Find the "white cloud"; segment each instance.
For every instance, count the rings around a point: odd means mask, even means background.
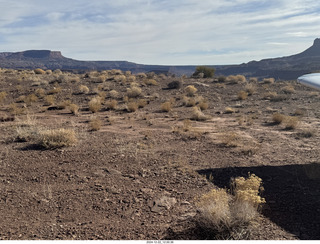
[[[320,8],[320,2],[313,0],[286,0],[278,1],[272,0],[266,1],[238,0],[234,1],[222,0],[215,1],[181,0],[133,0],[104,1],[94,0],[64,1],[17,0],[6,3],[0,0],[3,13],[0,18],[1,51],[16,51],[28,49],[44,49],[61,50],[65,56],[83,60],[127,60],[140,63],[153,64],[222,64],[239,63],[271,57],[290,55],[307,48],[317,36],[320,19],[316,10]],[[35,18],[40,21],[31,21]]]

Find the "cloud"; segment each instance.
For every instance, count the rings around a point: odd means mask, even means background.
[[[44,49],[61,50],[65,56],[83,60],[125,60],[148,64],[222,64],[241,63],[264,58],[289,55],[301,51],[311,45],[317,33],[320,22],[320,18],[317,13],[320,8],[320,2],[313,0],[268,0],[219,0],[215,1],[205,0],[201,1],[195,0],[126,0],[110,1],[90,0],[66,1],[58,0],[54,1],[24,0],[6,1],[0,0],[3,13],[0,17],[0,37],[1,51],[16,51],[30,49]]]

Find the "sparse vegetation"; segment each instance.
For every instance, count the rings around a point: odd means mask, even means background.
[[[196,71],[194,72],[192,76],[197,77],[195,76],[199,76],[199,74],[203,74],[202,77],[203,78],[212,78],[214,76],[215,70],[216,69],[204,66],[198,66],[197,68],[196,66]]]
[[[246,100],[248,96],[248,93],[245,91],[240,91],[238,94],[238,99],[241,100]]]
[[[100,130],[102,125],[102,121],[99,118],[95,117],[91,119],[89,123],[89,126],[90,130],[95,131],[96,131]]]
[[[187,92],[187,96],[194,96],[196,94],[197,90],[197,88],[196,88],[192,85],[187,86],[185,89],[186,94]]]
[[[169,101],[167,101],[161,104],[161,111],[164,112],[170,112],[172,109],[172,103]]]
[[[75,145],[77,141],[76,134],[74,130],[70,129],[66,129],[60,128],[62,129],[52,129],[40,130],[35,139],[38,145],[43,147],[47,149],[52,149],[71,146]]]
[[[247,239],[250,235],[250,226],[256,219],[258,215],[258,209],[261,204],[265,203],[264,199],[260,197],[262,179],[253,174],[249,174],[249,178],[237,177],[231,181],[231,194],[224,189],[219,188],[214,189],[207,193],[202,195],[198,200],[196,205],[200,214],[198,221],[201,227],[215,235],[217,239]]]
[[[100,111],[100,110],[102,106],[101,102],[101,98],[99,97],[96,97],[92,98],[88,104],[89,105],[89,109],[92,113],[96,113],[96,112]]]

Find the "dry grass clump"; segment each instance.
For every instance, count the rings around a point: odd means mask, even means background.
[[[305,129],[301,131],[298,133],[297,134],[298,137],[301,138],[310,138],[316,135],[316,130],[308,128],[309,129]]]
[[[127,77],[124,75],[116,75],[115,77],[114,75],[114,80],[115,82],[124,83],[127,81]]]
[[[292,85],[288,85],[284,87],[280,90],[286,94],[291,94],[295,93],[295,90],[293,86]]]
[[[0,103],[1,103],[6,99],[7,95],[7,93],[3,91],[1,92],[0,93]]]
[[[99,118],[95,117],[97,118],[92,118],[89,123],[90,130],[92,131],[96,131],[100,130],[102,125],[102,121]]]
[[[58,109],[59,108],[60,109],[64,109],[70,106],[71,105],[71,101],[69,100],[64,100],[60,102],[57,104]]]
[[[187,96],[194,96],[196,94],[197,90],[198,89],[193,86],[193,85],[188,85],[185,89],[186,94],[187,92]]]
[[[230,84],[241,84],[246,82],[246,80],[245,76],[241,75],[230,75],[226,77],[226,81]]]
[[[91,99],[88,104],[89,106],[89,110],[94,113],[98,112],[101,108],[102,106],[101,102],[101,98],[99,97],[95,97]]]
[[[43,69],[37,68],[38,69],[34,69],[34,73],[37,74],[45,74],[46,73]]]
[[[127,96],[130,98],[135,98],[140,96],[142,92],[141,88],[138,87],[134,85],[133,84],[131,88],[127,88]]]
[[[228,132],[221,135],[221,144],[227,147],[236,147],[240,146],[240,137],[237,133],[233,132]]]
[[[192,107],[196,105],[196,99],[192,97],[183,96],[182,100],[183,104],[184,105],[188,107]]]
[[[13,103],[9,105],[9,109],[8,109],[11,115],[17,116],[18,115],[24,114],[26,111],[27,110],[23,107],[19,107],[17,104]]]
[[[71,129],[67,129],[61,128],[59,129],[54,129],[40,130],[35,139],[38,145],[47,149],[52,149],[70,146],[76,144],[77,140],[75,131]]]
[[[74,104],[70,104],[68,107],[71,113],[75,115],[77,115],[79,111],[79,109],[78,105]]]
[[[207,116],[201,111],[199,107],[193,107],[193,109],[191,119],[194,120],[200,121],[204,121],[208,119],[208,116]]]
[[[90,90],[89,89],[88,87],[84,85],[80,85],[78,88],[80,94],[88,94]]]
[[[264,84],[273,84],[275,81],[275,79],[273,78],[264,78],[263,81]]]
[[[149,86],[157,86],[158,84],[156,80],[152,79],[146,79],[145,81],[144,79],[144,84],[145,84]]]
[[[129,112],[133,112],[137,111],[139,106],[138,105],[135,101],[130,101],[132,102],[128,102],[127,107],[127,111]]]
[[[234,109],[230,107],[226,107],[224,111],[225,114],[230,114],[235,113],[235,109]]]
[[[127,78],[127,82],[132,83],[132,82],[136,82],[136,77],[133,75],[129,75]]]
[[[106,108],[111,110],[115,110],[116,109],[118,104],[117,100],[113,99],[106,102]]]
[[[29,95],[25,97],[24,101],[27,106],[31,106],[31,104],[38,101],[38,97],[34,94],[29,94]]]
[[[149,102],[145,99],[139,99],[137,102],[139,108],[144,108],[148,103]]]
[[[250,237],[250,227],[255,221],[258,215],[258,209],[261,204],[265,203],[265,200],[259,195],[262,190],[262,179],[253,174],[249,174],[248,178],[239,177],[232,179],[230,186],[231,190],[229,194],[226,189],[214,189],[200,197],[196,203],[199,213],[198,221],[201,227],[216,237],[216,239],[246,239]]]
[[[41,88],[39,88],[35,90],[36,97],[37,95],[39,98],[43,98],[45,95],[45,90]]]
[[[54,104],[55,102],[55,97],[52,95],[48,95],[44,97],[44,101],[46,106],[50,106]]]
[[[253,83],[248,83],[245,87],[245,91],[247,92],[249,96],[253,95],[256,91],[257,88],[255,84]]]
[[[277,92],[269,92],[271,91],[264,93],[262,96],[263,99],[266,99],[271,100],[278,96]]]
[[[299,123],[299,118],[294,116],[289,116],[283,115],[279,113],[274,113],[272,116],[272,121],[276,124],[284,124],[285,128],[285,129],[290,130],[296,129]]]
[[[48,91],[47,94],[50,95],[57,94],[61,92],[62,90],[62,88],[60,87],[54,87],[54,88]]]
[[[249,80],[250,83],[257,83],[258,82],[258,78],[256,77],[250,77]]]
[[[285,119],[284,124],[285,122],[285,129],[289,130],[293,130],[296,129],[299,123],[299,118],[294,116],[286,116]]]
[[[203,111],[203,110],[207,110],[209,106],[208,102],[203,100],[204,101],[201,101],[198,103],[198,107]]]
[[[172,103],[169,101],[167,101],[161,104],[161,111],[164,112],[170,112],[172,109]]]
[[[281,124],[285,119],[286,116],[279,113],[275,113],[272,115],[272,119],[273,123],[277,124]]]
[[[136,77],[142,80],[146,79],[147,77],[147,75],[146,74],[141,72],[141,73],[136,74]]]
[[[238,99],[241,100],[246,100],[248,96],[248,93],[245,91],[240,91],[237,96],[238,96]]]
[[[118,92],[115,90],[111,90],[109,93],[109,97],[115,99],[119,97],[119,92]]]

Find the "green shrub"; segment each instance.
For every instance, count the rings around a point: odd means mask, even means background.
[[[215,70],[216,69],[205,66],[197,66],[195,71],[192,76],[197,76],[201,73],[203,73],[203,78],[212,78],[214,76]]]

